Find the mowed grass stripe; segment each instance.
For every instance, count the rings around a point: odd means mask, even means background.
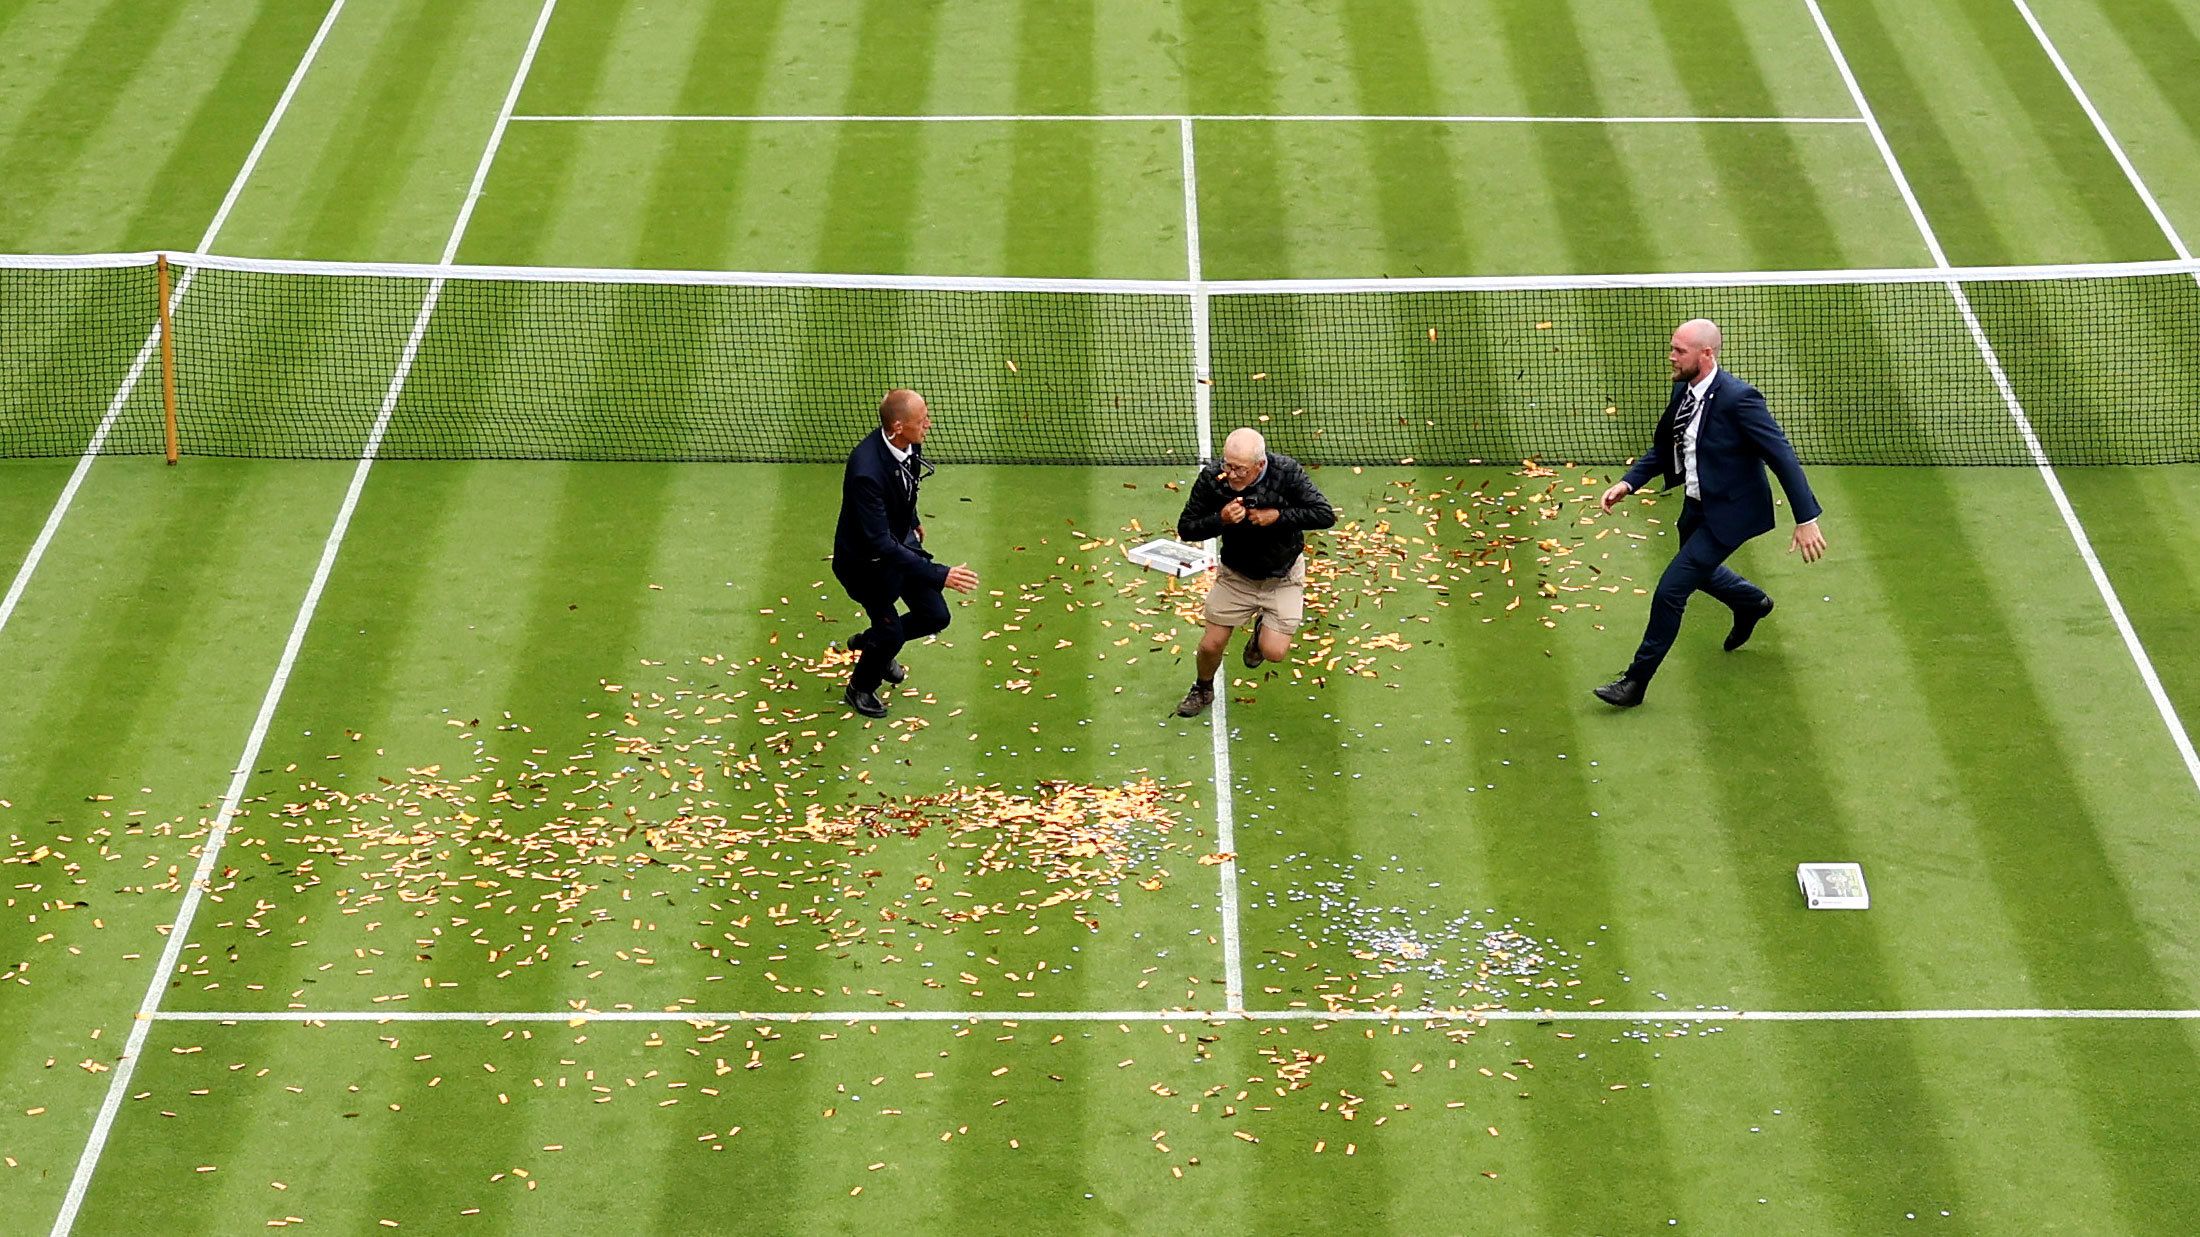
[[[713,179],[726,190],[742,185],[751,174],[756,128],[744,126],[736,132],[714,132],[715,125],[676,126],[651,177],[651,191],[640,217],[636,259],[640,265],[667,268],[703,268],[731,264],[738,213],[724,205],[714,211],[695,201],[688,169],[709,168]],[[768,78],[768,57],[784,19],[785,3],[773,0],[744,7],[713,7],[687,56],[676,111],[698,114],[731,89],[731,107],[754,112]],[[661,49],[671,64],[674,47]]]
[[[1701,133],[1711,170],[1722,182],[1722,196],[1749,204],[1736,213],[1756,269],[1837,269],[1853,263],[1791,127],[1706,126]],[[1695,110],[1709,115],[1723,98],[1732,98],[1744,115],[1778,115],[1771,74],[1750,45],[1743,25],[1732,9],[1689,5],[1676,0],[1657,0],[1652,7],[1666,53],[1673,60]]]
[[[2165,244],[2135,195],[2125,191],[2123,177],[2012,8],[2001,12],[2015,32],[2010,44],[2030,68],[2017,80],[2010,65],[1986,53],[1979,32],[1949,30],[1931,11],[1902,7],[1897,21],[1872,0],[1828,4],[1826,16],[1928,217],[1956,265],[2154,258],[2168,256]],[[2031,160],[2045,153],[2061,174],[2055,182],[2001,175],[2010,158]],[[2028,133],[2012,134],[2007,120],[2011,107],[2027,111]],[[2036,109],[2048,109],[2054,132],[2042,134]],[[1991,84],[1979,79],[1990,60],[2001,81]],[[1992,119],[1959,122],[1968,109]]]
[[[1631,736],[1601,735],[1587,690],[1612,672],[1592,651],[1603,643],[1588,627],[1589,614],[1560,615],[1557,631],[1523,619],[1544,608],[1539,598],[1511,616],[1497,612],[1498,595],[1467,608],[1454,589],[1444,668],[1472,720],[1471,765],[1458,778],[1480,790],[1463,798],[1460,811],[1486,852],[1488,897],[1475,902],[1535,921],[1530,933],[1547,942],[1546,957],[1563,948],[1581,967],[1579,988],[1553,990],[1543,999],[1563,1009],[1593,998],[1640,1005],[1645,994],[1618,982],[1622,975],[1649,982],[1656,972],[1635,962],[1633,917],[1625,912],[1620,886],[1643,876],[1647,866],[1634,859],[1641,814],[1615,812],[1603,780],[1615,739],[1623,746]],[[1599,1192],[1648,1214],[1676,1215],[1693,1173],[1688,1167],[1690,1141],[1655,1119],[1629,1121],[1626,1153],[1607,1162],[1599,1173]],[[1543,1223],[1558,1226],[1577,1213],[1583,1182],[1563,1168],[1581,1131],[1569,1125],[1537,1122],[1524,1131],[1536,1151],[1527,1165]],[[1609,625],[1624,631],[1624,615]]]
[[[576,212],[587,210],[594,190],[632,175],[632,168],[610,169],[598,160],[605,136],[588,125],[519,126],[509,130],[490,183],[500,191],[482,227],[470,232],[464,255],[470,260],[531,265],[626,265],[635,219],[619,219],[608,251],[562,258],[546,256],[571,251],[571,243],[559,244],[563,228]],[[534,85],[521,100],[521,114],[531,110],[535,96],[590,98],[606,77],[618,10],[609,6],[571,5],[553,17],[529,79]],[[626,148],[649,141],[647,135],[626,135]]]
[[[2082,6],[2082,15],[2065,12],[2065,5],[2034,4],[2035,15],[2058,45],[2175,226],[2188,237],[2200,232],[2200,178],[2195,177],[2189,152],[2200,146],[2200,84],[2182,67],[2200,61],[2200,30],[2168,0],[2138,0],[2109,7]],[[2096,28],[2104,33],[2086,38]]]
[[[0,571],[10,583],[36,539],[74,465],[68,460],[42,460],[38,461],[11,461],[0,469],[0,566]],[[0,594],[4,594],[6,585],[0,585]]]
[[[1857,809],[1834,785],[1819,761],[1795,756],[1835,745],[1833,736],[1813,733],[1803,699],[1826,684],[1803,685],[1775,650],[1704,666],[1711,652],[1699,635],[1695,650],[1694,698],[1688,702],[1691,745],[1709,754],[1707,787],[1672,787],[1668,800],[1684,813],[1692,802],[1711,809],[1738,882],[1745,919],[1727,930],[1758,938],[1772,997],[1785,1007],[1805,1007],[1828,999],[1822,977],[1839,974],[1837,1003],[1880,1008],[1899,1008],[1898,967],[1882,921],[1869,916],[1812,916],[1797,913],[1796,894],[1785,879],[1799,858],[1844,857],[1858,853]],[[1893,1170],[1895,1187],[1905,1195],[1928,1191],[1932,1183],[1958,1180],[1932,1127],[1925,1081],[1932,1067],[1896,1040],[1881,1058],[1867,1098],[1848,1091],[1829,1098],[1838,1111],[1811,1126],[1824,1158],[1848,1163],[1852,1200],[1861,1201],[1889,1184],[1885,1169],[1876,1181],[1858,1177],[1853,1169],[1883,1154],[1890,1140],[1904,1141]],[[1718,629],[1729,616],[1707,597],[1693,604],[1699,627]],[[1791,1078],[1807,1077],[1814,1062],[1794,1056],[1787,1063]]]
[[[1538,141],[1537,153],[1545,181],[1551,184],[1559,205],[1555,221],[1565,256],[1559,268],[1580,271],[1639,269],[1662,248],[1647,231],[1632,174],[1607,126],[1589,125],[1556,141]],[[1527,9],[1507,8],[1497,31],[1516,60],[1540,55],[1539,70],[1521,83],[1532,109],[1541,114],[1606,114],[1602,84],[1585,48],[1581,30],[1570,7],[1546,10],[1547,23],[1535,20]],[[1522,269],[1517,259],[1507,265]]]
[[[1653,968],[1641,965],[1631,939],[1646,927],[1619,891],[1643,878],[1649,867],[1637,853],[1646,813],[1613,811],[1613,794],[1604,784],[1612,748],[1656,740],[1656,735],[1611,727],[1587,689],[1611,677],[1638,598],[1594,593],[1605,609],[1556,615],[1557,629],[1540,625],[1547,603],[1533,593],[1533,545],[1522,545],[1516,565],[1527,605],[1508,615],[1499,609],[1512,594],[1500,587],[1475,604],[1454,588],[1440,652],[1449,688],[1459,698],[1471,765],[1451,776],[1480,790],[1461,799],[1458,811],[1485,851],[1487,898],[1472,901],[1535,921],[1531,933],[1580,963],[1582,987],[1548,992],[1547,1003],[1564,1009],[1596,997],[1620,1004],[1644,1004],[1646,985],[1664,991]],[[1681,1215],[1691,1182],[1701,1177],[1686,1129],[1666,1120],[1630,1120],[1624,1153],[1600,1167],[1598,1191],[1646,1215]],[[1528,1165],[1542,1223],[1561,1228],[1577,1213],[1583,1182],[1564,1168],[1583,1132],[1576,1125],[1535,1123],[1524,1131],[1536,1150]],[[1469,483],[1534,490],[1541,482],[1511,478],[1492,468]],[[1578,605],[1590,594],[1564,594],[1565,602]],[[1609,561],[1601,583],[1618,583]],[[1565,479],[1580,482],[1587,470],[1570,470]],[[1582,1038],[1605,1038],[1582,1026]]]
[[[1002,274],[1106,277],[1095,252],[1100,205],[1098,133],[1095,126],[1024,124],[1010,127],[1011,161],[1008,171],[1005,217],[1002,221]],[[1095,52],[1093,0],[1023,0],[1018,9],[1021,37],[1016,44],[1015,109],[1036,114],[1064,99],[1089,100],[1096,94],[1098,71]],[[1088,324],[1078,334],[1089,341]]]
[[[1969,27],[1972,43],[1997,73],[2004,96],[2022,110],[2035,146],[2052,160],[2067,200],[2088,219],[2105,244],[2094,260],[2167,258],[2175,256],[2135,193],[2126,191],[2126,182],[2080,104],[2064,84],[2014,4],[1998,5],[1956,5]]]
[[[1905,620],[1901,599],[1883,592],[1877,559],[1884,554],[1903,559],[1908,548],[1855,535],[1855,525],[1881,509],[1906,503],[1914,477],[1909,469],[1817,469],[1811,475],[1835,549],[1817,564],[1805,566],[1770,534],[1742,553],[1735,565],[1774,595],[1780,607],[1745,650],[1728,659],[1711,642],[1725,629],[1722,612],[1706,600],[1698,645],[1716,679],[1749,678],[1759,657],[1778,658],[1798,686],[1794,707],[1814,741],[1809,749],[1837,801],[1851,806],[1844,818],[1846,837],[1832,838],[1816,820],[1767,822],[1767,833],[1796,839],[1778,867],[1764,875],[1784,888],[1793,862],[1839,859],[1863,863],[1873,892],[1873,937],[1892,968],[1873,987],[1851,994],[1842,967],[1829,972],[1814,1008],[1857,1008],[1873,993],[1904,1008],[2038,1007],[2051,1002],[2026,977],[2027,960],[2007,918],[2012,910],[1989,875],[1991,847],[1980,836],[2003,823],[1974,815],[1952,787],[1962,752],[1943,749],[1932,740],[1928,700],[1905,661],[1884,648],[1890,627]],[[1805,939],[1854,930],[1802,912],[1781,926]],[[1772,943],[1776,953],[1790,948],[1784,939]]]
[[[0,726],[0,775],[12,852],[28,857],[41,845],[56,851],[16,879],[19,911],[1,932],[27,984],[11,987],[0,1086],[19,1122],[7,1136],[20,1162],[40,1170],[0,1178],[11,1212],[46,1215],[57,1204],[109,1077],[103,1071],[45,1066],[54,1058],[111,1065],[180,894],[167,869],[190,872],[192,836],[224,781],[284,632],[269,593],[296,587],[307,571],[333,501],[326,472],[311,466],[206,464],[176,473],[147,462],[117,462],[94,471],[86,497],[46,558],[40,588],[27,593],[0,647],[15,703]],[[50,1110],[42,1119],[20,1115],[33,1106]]]
[[[1893,1007],[1904,965],[1888,955],[1880,920],[1831,921],[1802,912],[1787,876],[1797,858],[1857,855],[1846,797],[1795,750],[1840,749],[1845,741],[1804,737],[1806,685],[1782,653],[1783,644],[1833,639],[1800,610],[1793,591],[1753,570],[1746,557],[1738,566],[1788,598],[1789,606],[1746,653],[1725,657],[1714,644],[1727,625],[1725,609],[1700,596],[1648,704],[1640,713],[1614,714],[1587,700],[1584,686],[1600,677],[1584,666],[1571,681],[1550,684],[1571,712],[1596,711],[1582,720],[1592,754],[1601,755],[1599,774],[1617,782],[1599,820],[1582,823],[1601,837],[1609,868],[1644,878],[1652,890],[1698,886],[1683,906],[1643,890],[1595,903],[1620,931],[1599,934],[1601,944],[1620,943],[1619,953],[1589,952],[1595,975],[1618,960],[1639,1005],[1644,995],[1672,996],[1678,1019],[1697,1001]],[[1908,1134],[1933,1108],[1923,1089],[1926,1066],[1913,1054],[1896,1053],[1885,1062],[1870,1100],[1843,1104],[1843,1115],[1812,1123],[1808,1144],[1794,1151],[1836,1195],[1861,1208],[1888,1186],[1889,1169],[1868,1164],[1902,1138],[1892,1173],[1903,1190],[1955,1179],[1934,1138]],[[1641,936],[1653,956],[1669,953],[1673,941],[1709,935],[1734,969],[1724,987],[1713,976],[1681,976],[1630,961],[1625,941]],[[1707,1153],[1696,1121],[1668,1111],[1672,1190],[1701,1199],[1723,1153]],[[1771,1089],[1808,1088],[1819,1059],[1783,1046],[1746,1057],[1754,1082]],[[1628,587],[1598,612],[1608,629],[1592,642],[1610,650],[1608,674],[1631,647],[1648,602]],[[1669,537],[1644,546],[1633,571],[1608,567],[1603,581],[1649,588],[1670,547]],[[1551,863],[1529,860],[1520,879],[1537,883]],[[1639,745],[1662,752],[1645,768],[1628,748]],[[1670,502],[1655,507],[1662,523],[1675,515]],[[1580,873],[1587,863],[1559,861],[1562,871]],[[1515,655],[1508,664],[1534,666],[1540,659]],[[1661,933],[1653,930],[1660,917],[1674,918]],[[1707,880],[1723,888],[1706,901]],[[1888,1127],[1889,1111],[1909,1115]],[[1568,646],[1589,639],[1576,629]],[[1539,835],[1545,849],[1563,842]]]
[[[464,32],[462,4],[419,4],[408,13],[394,9],[360,69],[359,87],[335,109],[334,127],[310,175],[316,200],[298,222],[298,252],[317,259],[346,255],[368,260],[389,255],[380,251],[381,232],[411,186],[391,170],[412,166],[424,156],[424,147],[449,120],[435,109],[434,81],[451,70],[445,59]],[[361,157],[369,149],[378,157]]]
[[[0,112],[14,118],[0,152],[0,169],[5,169],[11,208],[0,214],[0,247],[11,249],[36,248],[36,239],[52,222],[30,212],[66,191],[81,169],[81,154],[112,126],[142,124],[141,115],[118,115],[126,94],[184,12],[174,5],[149,15],[122,0],[109,0],[80,28],[53,41],[46,71],[27,80],[44,82],[35,97],[24,97]]]
[[[250,25],[236,34],[217,70],[208,72],[213,57],[164,41],[160,62],[198,94],[187,106],[179,106],[186,91],[167,86],[154,92],[159,103],[133,112],[136,128],[151,114],[181,122],[163,163],[148,175],[136,158],[137,140],[117,139],[129,182],[142,187],[143,197],[121,232],[111,241],[82,247],[133,250],[149,247],[179,249],[197,245],[228,191],[225,169],[241,167],[286,86],[289,73],[312,40],[327,8],[306,3],[256,5]],[[116,219],[114,192],[78,182],[85,203],[55,202],[58,217],[80,221]]]
[[[407,4],[348,6],[335,24],[222,230],[219,247],[224,253],[331,260],[431,262],[438,259],[538,11],[512,6]],[[376,208],[347,221],[346,212],[360,210],[354,192],[371,196]],[[419,14],[424,7],[449,8],[451,14]],[[383,89],[392,77],[405,85]]]
[[[1477,253],[1463,214],[1453,206],[1468,199],[1451,152],[1437,127],[1405,124],[1374,124],[1358,126],[1373,172],[1374,190],[1391,258],[1389,269],[1400,275],[1433,276],[1464,274],[1502,264]],[[1346,6],[1341,15],[1350,52],[1352,77],[1361,111],[1370,114],[1411,114],[1429,106],[1440,95],[1425,33],[1411,5],[1387,13],[1368,6]],[[1416,169],[1418,176],[1410,181],[1389,173],[1402,168]]]
[[[2107,468],[2064,469],[2061,479],[2170,696],[2189,729],[2200,722],[2200,467],[2185,466],[2141,469]]]
[[[2200,141],[2200,92],[2187,68],[2200,54],[2200,34],[2170,0],[2136,0],[2101,10],[2101,16],[2113,26],[2127,55],[2138,63],[2164,99],[2171,104],[2189,135]]]
[[[1250,261],[1232,255],[1273,253],[1289,249],[1290,229],[1287,214],[1294,194],[1285,190],[1281,174],[1276,125],[1218,126],[1196,126],[1204,275],[1208,279],[1283,275],[1274,262]],[[1234,0],[1232,4],[1202,4],[1186,9],[1186,91],[1191,109],[1202,114],[1228,110],[1232,102],[1252,113],[1277,111],[1264,4]],[[1226,156],[1215,139],[1219,132],[1231,133]]]
[[[919,153],[920,135],[912,125],[833,125],[834,166],[821,209],[824,219],[811,269],[838,272],[893,272],[907,269],[914,241],[907,227],[878,227],[880,220],[907,220],[916,215],[921,189]],[[912,114],[923,110],[940,64],[937,46],[938,10],[933,6],[896,4],[889,0],[867,0],[857,28],[858,43],[843,106],[845,114]]]
[[[2001,563],[2002,588],[1988,582],[1986,563],[1952,487],[1937,474],[1921,472],[1902,503],[1856,525],[1856,535],[1872,548],[1881,588],[1905,618],[1893,630],[1926,698],[1935,739],[1950,755],[1957,788],[1975,818],[2000,826],[1984,830],[1989,875],[2003,890],[2009,922],[2029,961],[2032,981],[2048,1005],[2169,1004],[2190,987],[2165,976],[2122,872],[2108,852],[2105,831],[2129,825],[2103,819],[2103,773],[2081,769],[2059,729],[2014,723],[2012,719],[2064,717],[2079,699],[2063,684],[2050,696],[2036,676],[2054,671],[2039,662],[2034,628],[2046,615],[2019,620],[2003,608],[2008,591],[2033,595],[2078,585],[2076,564],[2058,556],[2031,572],[2013,560]],[[2035,894],[2046,886],[2069,891],[2073,900],[2064,916],[2040,914]],[[2049,513],[2042,502],[2035,507],[2043,528]],[[2105,635],[2105,619],[2093,631]]]

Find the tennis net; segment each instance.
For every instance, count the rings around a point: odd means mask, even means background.
[[[1202,459],[1233,425],[1261,427],[1276,448],[1315,462],[1622,461],[1643,450],[1669,390],[1663,352],[1673,326],[1690,317],[1713,317],[1726,331],[1722,364],[1761,387],[1805,462],[1825,464],[2136,464],[2200,460],[2200,263],[1963,269],[1367,281],[1184,282],[837,276],[303,263],[178,254],[171,295],[174,399],[184,455],[319,458],[405,458],[835,461],[872,425],[878,395],[894,385],[923,390],[936,410],[930,453],[950,462],[1161,464]],[[0,457],[163,451],[153,254],[0,260]]]

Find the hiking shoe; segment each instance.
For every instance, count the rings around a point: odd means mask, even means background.
[[[1186,718],[1196,717],[1203,713],[1212,705],[1215,693],[1211,684],[1203,685],[1195,683],[1174,710],[1176,716]]]

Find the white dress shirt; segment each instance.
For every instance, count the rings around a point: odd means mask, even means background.
[[[1685,430],[1686,448],[1684,452],[1685,468],[1685,492],[1687,497],[1702,500],[1697,467],[1697,442],[1704,415],[1703,404],[1709,387],[1719,372],[1714,365],[1689,387],[1697,410]]]

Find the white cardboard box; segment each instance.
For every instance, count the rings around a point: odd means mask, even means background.
[[[1212,565],[1204,548],[1171,539],[1164,538],[1150,541],[1130,549],[1126,552],[1130,559],[1144,567],[1168,572],[1176,577],[1186,577],[1208,569]]]
[[[1804,863],[1798,865],[1796,872],[1798,883],[1810,909],[1869,909],[1869,895],[1860,863]]]

